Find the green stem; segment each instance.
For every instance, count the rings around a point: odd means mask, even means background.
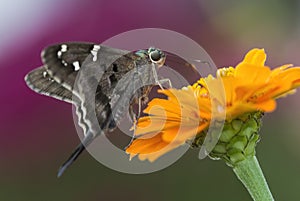
[[[239,179],[244,185],[250,194],[254,201],[274,201],[274,199],[270,191],[267,183],[265,179],[262,171],[259,165],[257,158],[254,156],[246,159],[238,163],[234,166],[233,170]]]

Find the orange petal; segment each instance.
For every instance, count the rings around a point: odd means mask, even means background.
[[[178,147],[183,144],[178,144],[174,142],[173,142],[171,143],[170,143],[166,145],[164,144],[160,144],[158,145],[160,149],[159,151],[154,152],[147,154],[139,154],[139,158],[140,160],[144,160],[148,159],[151,162],[155,161],[156,159],[170,151]]]
[[[256,106],[257,110],[260,110],[266,112],[271,112],[275,110],[276,108],[276,101],[272,99],[269,99],[269,100],[262,102],[257,103]]]
[[[244,63],[251,64],[259,66],[264,66],[266,59],[266,54],[264,50],[265,49],[261,49],[255,48],[251,50],[246,54],[247,55],[243,58],[245,59],[241,62]]]
[[[266,82],[270,77],[271,72],[270,68],[264,66],[252,65],[254,64],[241,63],[236,67],[235,76],[236,78],[240,79],[240,84],[262,84]]]
[[[179,127],[174,127],[173,129],[169,129],[164,131],[162,137],[163,140],[167,142],[177,141],[180,142],[184,142],[194,137],[200,132],[206,128],[209,124],[209,122],[204,122],[202,123],[198,122],[192,126],[186,126],[183,124],[177,126]]]

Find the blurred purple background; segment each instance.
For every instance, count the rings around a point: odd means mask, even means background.
[[[70,41],[88,41],[99,43],[117,34],[134,29],[151,27],[169,29],[186,35],[196,41],[207,51],[219,67],[237,64],[248,50],[254,47],[263,47],[269,54],[267,64],[273,67],[287,63],[300,64],[299,56],[300,44],[300,4],[297,0],[279,1],[226,1],[188,1],[172,0],[132,1],[52,0],[40,0],[14,1],[2,0],[0,4],[1,15],[0,22],[0,43],[1,47],[0,62],[1,66],[0,83],[2,87],[0,125],[1,136],[0,153],[0,200],[73,200],[221,200],[251,200],[244,188],[236,179],[230,169],[223,162],[197,159],[197,150],[191,150],[180,160],[165,170],[147,175],[130,175],[119,173],[104,167],[87,154],[83,154],[73,167],[60,179],[55,178],[57,169],[79,141],[73,122],[71,105],[34,93],[25,85],[24,76],[31,70],[41,65],[40,51],[49,44]],[[275,197],[279,200],[295,200],[300,198],[298,187],[300,183],[299,174],[300,113],[299,102],[300,95],[297,94],[279,101],[279,107],[274,113],[266,116],[261,133],[262,139],[257,150],[260,161]]]

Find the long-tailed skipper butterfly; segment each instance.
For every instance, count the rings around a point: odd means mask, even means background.
[[[161,50],[154,48],[132,52],[127,51],[90,43],[64,43],[50,46],[43,50],[42,55],[43,65],[27,74],[25,80],[28,86],[33,90],[38,93],[58,99],[75,105],[78,118],[78,123],[84,131],[85,137],[64,164],[60,168],[58,172],[58,177],[73,163],[82,152],[98,135],[107,133],[113,131],[128,108],[126,105],[129,101],[129,107],[132,118],[136,118],[132,108],[133,105],[147,102],[147,97],[152,86],[156,84],[160,86],[161,82],[166,80],[158,80],[156,69],[164,64],[166,56]]]

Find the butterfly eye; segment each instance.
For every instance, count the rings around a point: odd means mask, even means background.
[[[151,52],[149,56],[152,62],[156,63],[161,60],[162,56],[161,52],[157,50],[156,50],[152,52]]]

